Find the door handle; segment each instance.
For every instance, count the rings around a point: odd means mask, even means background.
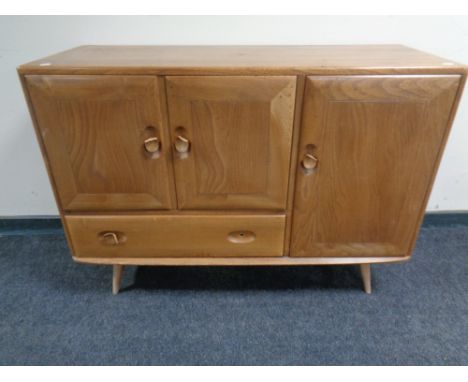
[[[176,138],[174,145],[176,151],[181,154],[188,153],[188,152],[190,148],[190,141],[186,138],[181,135],[178,135]]]
[[[151,154],[154,154],[159,152],[161,147],[161,144],[159,138],[155,137],[153,137],[146,139],[144,142],[144,147],[145,151]]]
[[[301,162],[302,167],[306,170],[311,171],[309,170],[314,170],[318,165],[318,160],[314,155],[307,153],[309,154],[305,154],[302,161]]]
[[[103,240],[104,244],[111,245],[116,245],[120,244],[120,239],[119,241],[118,233],[114,232],[103,232],[101,235],[101,236]]]

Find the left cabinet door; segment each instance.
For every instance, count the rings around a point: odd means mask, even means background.
[[[63,210],[124,210],[169,209],[175,206],[175,194],[173,176],[167,126],[163,79],[153,76],[82,76],[54,75],[48,76],[30,75],[25,78],[40,139],[43,143]]]

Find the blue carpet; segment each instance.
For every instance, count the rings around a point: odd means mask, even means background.
[[[453,365],[468,364],[468,226],[454,225],[438,227],[427,226],[422,229],[413,258],[408,264],[373,265],[373,295],[362,293],[360,277],[357,266],[313,267],[199,267],[128,267],[124,275],[123,290],[118,296],[111,296],[111,267],[80,265],[72,261],[64,238],[60,231],[44,231],[42,235],[0,235],[0,364],[5,365],[163,365]]]

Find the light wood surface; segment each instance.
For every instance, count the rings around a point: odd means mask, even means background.
[[[74,252],[73,246],[70,237],[67,225],[64,218],[64,212],[62,204],[59,197],[57,185],[54,178],[50,162],[47,151],[40,133],[39,126],[37,120],[36,113],[33,106],[30,94],[26,80],[26,76],[20,74],[19,77],[21,85],[26,101],[33,125],[34,129],[34,133],[41,152],[42,157],[46,168],[50,184],[51,184],[55,202],[58,208],[60,215],[61,220],[64,230],[67,243],[73,254]]]
[[[112,292],[114,295],[118,294],[118,293],[120,289],[121,280],[124,266],[119,264],[114,264],[113,267],[112,287]]]
[[[104,258],[133,257],[213,257],[282,256],[284,235],[285,216],[280,214],[273,215],[223,215],[155,216],[122,215],[106,216],[65,216],[68,226],[76,257],[100,257]],[[250,238],[253,234],[254,240],[243,241],[242,237]],[[115,240],[106,233],[114,233],[118,240]]]
[[[316,265],[320,266],[329,265],[350,265],[382,263],[402,263],[410,260],[410,256],[400,257],[365,257],[347,258],[339,257],[335,258],[325,257],[321,258],[315,257],[301,258],[284,256],[282,257],[205,257],[201,258],[195,257],[164,257],[142,258],[118,257],[120,258],[92,257],[72,257],[75,261],[88,264],[101,264],[114,265],[112,264],[151,266],[295,266]]]
[[[38,122],[39,132],[46,148],[60,199],[64,210],[82,210],[157,209],[174,207],[175,199],[172,176],[170,140],[167,129],[167,119],[162,115],[166,112],[159,95],[164,89],[156,76],[27,76],[26,81]],[[150,153],[145,149],[145,140],[158,137],[161,147],[160,152]]]
[[[190,76],[186,77],[167,77],[167,86],[170,122],[172,138],[175,143],[181,137],[190,142],[189,148],[180,156],[176,150],[174,158],[178,207],[182,209],[241,208],[286,210],[286,203],[293,122],[296,77],[279,76],[235,77],[217,77]]]
[[[359,264],[366,293],[371,291],[370,264],[409,261],[436,173],[466,79],[466,66],[400,45],[371,45],[367,46],[222,46],[205,47],[161,46],[83,46],[20,66],[18,70],[73,257],[77,262],[113,265],[113,292],[118,293],[123,265],[314,265]]]
[[[434,184],[435,179],[443,156],[444,152],[458,108],[462,96],[465,88],[467,77],[466,75],[461,76],[461,77],[454,103],[449,114],[448,121],[448,125],[445,131],[440,144],[440,149],[437,155],[436,162],[433,168],[433,170],[430,176],[430,186],[426,189],[424,197],[422,202],[423,208],[421,208],[417,220],[419,222],[419,226],[414,230],[414,236],[408,253],[412,253],[416,245],[417,239],[424,217],[428,203]]]
[[[83,46],[37,60],[19,67],[19,73],[64,74],[126,74],[211,75],[250,74],[260,75],[275,74],[286,75],[290,74],[363,73],[412,73],[424,71],[429,72],[465,72],[465,67],[452,61],[400,45],[316,45],[314,46]]]
[[[368,294],[371,294],[372,290],[371,285],[371,266],[368,262],[367,264],[360,264],[360,270],[363,282],[364,291]]]
[[[286,214],[285,240],[284,247],[284,255],[289,257],[291,235],[292,219],[292,213],[294,200],[294,196],[296,172],[296,164],[301,123],[302,110],[306,76],[297,76],[296,93],[296,98],[294,116],[292,144],[289,172],[287,205]]]
[[[308,171],[298,164],[292,228],[291,256],[332,256],[405,256],[409,251],[420,223],[420,212],[425,206],[425,192],[431,185],[432,176],[448,125],[450,114],[460,81],[460,76],[345,76],[309,77],[307,82],[298,161],[302,162],[307,154],[311,154],[319,160],[316,169]]]

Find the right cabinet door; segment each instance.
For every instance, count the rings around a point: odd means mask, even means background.
[[[459,75],[398,76],[336,76],[308,77],[306,84],[297,170],[290,256],[315,257],[408,256],[418,230],[448,129],[449,121],[460,80]]]

